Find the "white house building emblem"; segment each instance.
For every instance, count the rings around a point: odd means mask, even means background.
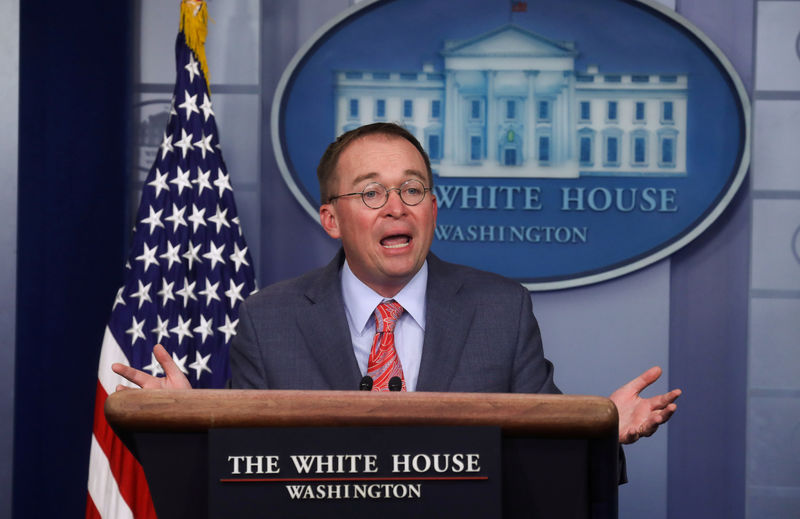
[[[438,72],[430,62],[418,71],[346,70],[336,72],[336,134],[376,121],[399,121],[424,143],[439,177],[487,177],[576,178],[583,175],[606,176],[633,175],[686,175],[686,139],[687,75],[605,72],[592,65],[582,72],[575,70],[576,45],[572,42],[556,42],[513,25],[508,25],[465,41],[446,41],[442,51],[444,70]]]

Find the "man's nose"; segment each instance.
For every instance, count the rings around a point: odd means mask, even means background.
[[[400,192],[401,194],[400,188],[388,188],[387,191],[388,199],[385,205],[385,207],[389,209],[393,212],[398,211],[404,211],[406,206],[401,197]],[[391,196],[394,191],[395,196]]]

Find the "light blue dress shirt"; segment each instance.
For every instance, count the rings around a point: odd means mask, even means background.
[[[395,327],[395,347],[402,366],[407,391],[415,391],[419,372],[424,337],[426,308],[425,298],[427,286],[428,266],[426,261],[418,272],[394,298],[405,309]],[[355,355],[362,375],[367,373],[369,357],[375,333],[375,325],[374,312],[377,305],[387,299],[375,292],[356,277],[345,260],[340,276],[345,310]]]

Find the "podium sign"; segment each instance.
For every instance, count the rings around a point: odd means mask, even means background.
[[[362,516],[362,505],[379,512],[381,517],[465,517],[612,519],[617,518],[618,446],[618,414],[612,402],[602,397],[551,395],[446,393],[379,393],[350,391],[202,390],[145,390],[115,392],[105,401],[106,418],[144,467],[159,519],[183,518],[236,517],[234,510],[243,510],[246,517],[315,517],[318,510],[327,517]],[[325,481],[277,481],[281,479],[319,478]],[[487,480],[451,479],[475,474]],[[439,474],[435,468],[443,469],[447,453],[448,469]],[[222,441],[223,450],[208,445]],[[252,495],[243,496],[244,490],[256,488]],[[257,497],[274,492],[275,499]]]
[[[383,518],[437,518],[451,516],[469,518],[501,517],[500,427],[323,427],[319,428],[217,429],[209,431],[209,518],[255,517],[268,511],[272,517],[346,517],[372,515]]]

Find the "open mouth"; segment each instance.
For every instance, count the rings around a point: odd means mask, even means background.
[[[383,238],[380,242],[382,247],[390,249],[397,249],[406,247],[410,245],[411,237],[408,235],[404,235],[394,235]]]

